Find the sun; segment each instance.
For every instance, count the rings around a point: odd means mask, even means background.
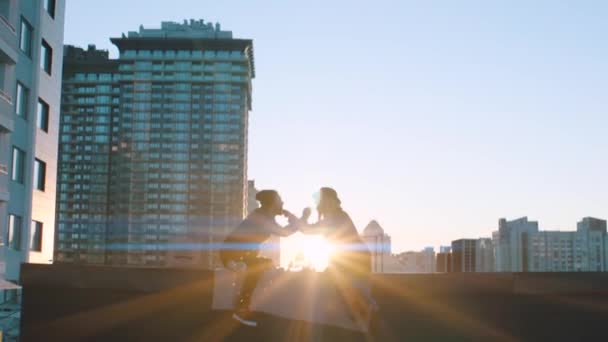
[[[319,272],[324,271],[328,266],[332,251],[331,244],[326,241],[322,236],[308,235],[297,233],[287,238],[283,238],[281,242],[281,263],[284,268],[294,270],[305,268],[311,268]]]

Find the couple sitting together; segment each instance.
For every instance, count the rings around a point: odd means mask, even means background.
[[[256,200],[260,202],[261,207],[252,212],[226,239],[219,255],[225,267],[232,269],[237,265],[246,265],[243,284],[237,295],[233,318],[246,325],[257,326],[256,322],[251,319],[250,306],[251,297],[264,271],[273,267],[272,260],[258,256],[261,244],[273,235],[286,237],[298,231],[304,234],[318,234],[323,236],[335,249],[326,272],[331,275],[344,302],[355,318],[365,317],[369,319],[370,312],[378,307],[371,297],[368,283],[371,270],[371,254],[360,237],[356,228],[348,214],[342,209],[340,200],[334,189],[325,187],[320,189],[317,205],[319,220],[315,223],[307,223],[311,212],[310,208],[304,208],[301,219],[283,208],[282,199],[275,190],[264,190],[257,193]],[[275,220],[275,216],[284,215],[290,223],[285,227],[281,227]]]

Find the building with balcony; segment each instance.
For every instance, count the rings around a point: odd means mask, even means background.
[[[160,28],[143,28],[111,40],[119,50],[119,58],[111,59],[106,52],[90,47],[86,50],[67,46],[64,67],[57,229],[55,262],[163,267],[174,265],[172,250],[200,254],[191,258],[198,267],[213,268],[221,264],[212,246],[223,241],[226,233],[242,219],[247,210],[247,146],[248,116],[251,109],[251,79],[255,76],[252,40],[232,38],[232,33],[205,21],[190,20],[182,23],[163,22]]]
[[[0,223],[0,238],[2,243],[0,250],[0,272],[2,278],[18,282],[20,265],[24,263],[51,263],[53,258],[53,243],[55,219],[57,150],[58,141],[65,0],[26,1],[2,0],[0,4]]]

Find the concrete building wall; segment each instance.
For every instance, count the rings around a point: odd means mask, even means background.
[[[6,240],[2,249],[7,279],[17,280],[19,276],[19,268],[21,262],[46,263],[52,262],[54,233],[58,131],[59,127],[59,113],[62,65],[62,53],[65,1],[56,1],[54,9],[46,9],[45,1],[30,1],[9,1],[4,3],[3,14],[15,30],[13,39],[12,33],[3,36],[4,57],[11,55],[13,49],[18,51],[14,65],[10,63],[4,63],[3,82],[4,88],[3,93],[9,95],[12,101],[8,115],[14,117],[12,131],[5,129],[1,130],[9,136],[0,138],[2,156],[0,163],[8,163],[8,204],[0,212],[2,222],[8,222],[8,214],[20,217],[21,227],[15,227],[12,233],[7,232],[8,225],[2,224],[2,237],[15,236],[18,229],[20,237],[17,245]],[[23,181],[12,181],[13,164],[13,146],[23,152]],[[39,99],[48,105],[48,128],[46,132],[38,127],[37,118]],[[35,159],[44,162],[44,189],[37,190],[34,178],[36,174]],[[17,81],[27,89],[27,96],[21,98],[17,93]],[[33,220],[42,224],[42,234],[33,234]],[[29,37],[29,43],[20,44],[22,37]],[[17,105],[24,109],[22,115],[17,115]],[[42,63],[41,58],[50,56],[49,63]],[[45,46],[51,48],[43,51],[43,41]],[[6,180],[0,180],[0,184],[6,184]],[[31,248],[41,246],[39,251]],[[22,31],[31,33],[23,36]],[[28,26],[31,30],[22,30]],[[32,245],[33,238],[37,244]],[[7,110],[3,103],[2,109]],[[22,26],[22,21],[28,24]]]

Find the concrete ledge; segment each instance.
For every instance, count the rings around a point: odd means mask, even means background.
[[[608,273],[450,274],[410,275],[404,274],[374,275],[372,283],[372,292],[380,307],[379,313],[373,318],[370,330],[367,334],[347,329],[260,313],[256,315],[260,326],[253,329],[236,324],[227,311],[212,310],[214,273],[209,271],[165,269],[145,269],[56,265],[24,265],[22,269],[23,301],[21,327],[22,341],[57,340],[173,340],[318,341],[365,341],[440,340],[459,341],[482,340],[605,340],[608,336],[605,323],[608,312]],[[297,284],[317,276],[304,273],[286,273],[279,276],[286,284]],[[304,302],[311,300],[294,287],[284,292]]]

